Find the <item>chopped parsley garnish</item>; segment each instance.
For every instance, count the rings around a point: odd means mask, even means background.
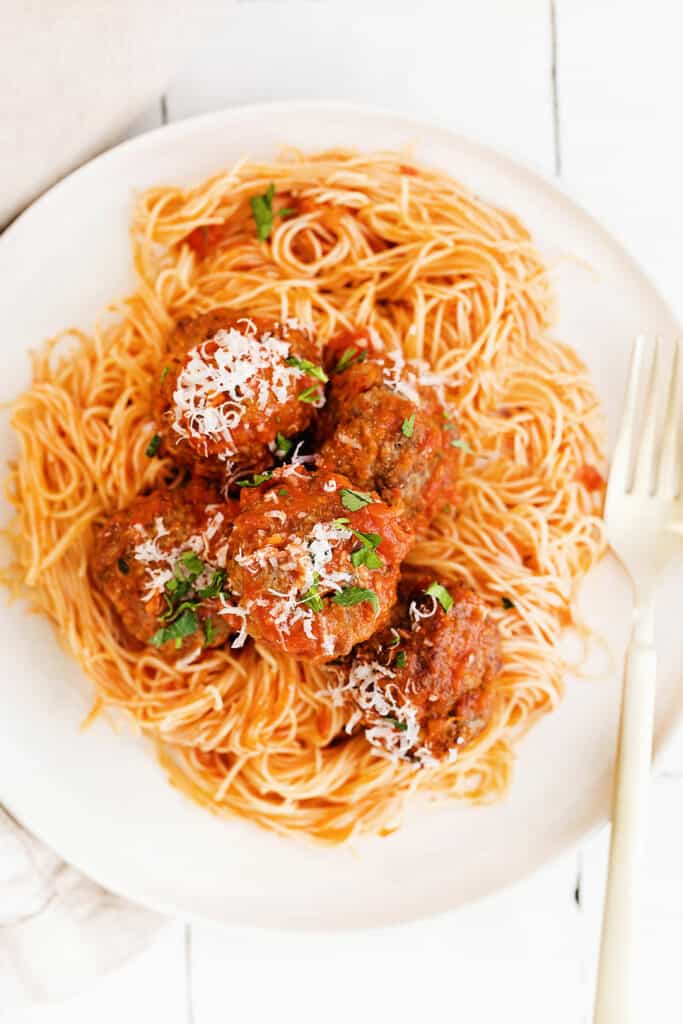
[[[204,621],[204,628],[205,638],[208,645],[215,639],[216,634],[216,630],[210,617]]]
[[[176,649],[180,648],[184,638],[193,634],[198,630],[198,621],[194,608],[186,607],[175,621],[168,625],[161,628],[151,637],[150,642],[155,646],[160,647],[168,641],[174,641]]]
[[[275,184],[271,183],[264,194],[250,197],[249,201],[259,240],[264,241],[268,240],[273,228],[273,217],[278,216],[282,217],[289,216],[296,211],[289,208],[280,211],[274,212],[272,208],[272,202],[275,195]]]
[[[166,365],[162,370],[160,377],[160,381],[163,382],[170,371],[170,368]]]
[[[337,604],[345,607],[352,606],[365,602],[371,603],[376,613],[379,611],[379,602],[376,594],[373,590],[354,586],[350,586],[343,589],[332,596],[332,601]]]
[[[173,568],[173,576],[164,585],[164,596],[167,607],[165,612],[159,616],[160,621],[172,621],[179,616],[182,611],[188,608],[194,609],[199,602],[195,600],[184,601],[192,589],[195,582],[205,568],[203,561],[191,549],[180,554]]]
[[[351,561],[355,568],[364,565],[370,569],[378,569],[382,567],[383,561],[375,549],[378,547],[382,539],[379,534],[371,533],[365,533],[351,529],[351,532],[357,539],[361,541],[362,547],[351,554]]]
[[[398,651],[394,662],[396,666],[401,668],[406,667],[407,663],[407,657],[405,651]]]
[[[273,470],[269,470],[262,473],[255,473],[250,480],[248,479],[237,481],[237,486],[250,488],[257,487],[271,478],[273,474]]]
[[[197,591],[199,598],[203,600],[218,596],[223,591],[225,584],[225,571],[222,569],[218,569],[213,572],[211,580],[207,586]]]
[[[367,358],[367,352],[354,346],[349,346],[345,350],[334,368],[333,373],[341,373],[355,363],[361,363]]]
[[[328,381],[329,378],[321,366],[315,364],[308,359],[304,359],[294,356],[289,356],[285,361],[287,365],[294,367],[324,383]]]
[[[397,646],[401,643],[399,634],[395,633],[388,645],[388,647],[392,648]]]
[[[308,388],[298,394],[298,400],[306,403],[313,404],[319,400],[322,396],[320,387],[319,385],[315,385]]]
[[[149,458],[153,458],[157,453],[159,449],[161,442],[161,437],[159,434],[155,434],[151,439],[145,451],[146,456]]]
[[[449,611],[453,604],[453,599],[448,590],[441,584],[435,581],[423,592],[437,599],[445,612]]]
[[[515,607],[514,602],[504,595],[501,600],[502,607],[506,610],[509,610]]]
[[[130,570],[128,564],[124,558],[119,558],[117,563],[119,571],[126,576]]]
[[[463,440],[459,438],[455,438],[450,441],[451,447],[458,448],[470,455],[474,455],[473,451],[467,443]]]
[[[403,435],[407,438],[412,438],[414,429],[416,415],[414,412],[410,417],[404,420],[401,427],[401,431]]]
[[[319,574],[314,572],[314,581],[302,597],[301,601],[310,608],[313,612],[318,613],[323,610],[323,602],[319,592]]]
[[[407,723],[398,720],[390,716],[382,716],[382,719],[393,726],[396,730],[402,732],[406,731],[408,727]]]
[[[459,438],[453,438],[450,443],[451,447],[459,448],[468,454],[473,455],[475,454],[466,442]],[[444,423],[444,428],[449,431],[453,432],[457,430],[456,425],[446,419]]]
[[[195,610],[199,603],[197,600],[191,600],[183,601],[175,607],[166,595],[167,607],[167,611],[157,617],[163,622],[173,622],[183,613],[187,610]]]
[[[340,492],[343,507],[350,511],[354,512],[359,510],[372,503],[374,499],[370,493],[343,488]]]
[[[276,441],[277,451],[286,456],[294,446],[294,442],[279,432],[276,435]]]
[[[332,526],[338,529],[343,529],[349,526],[350,520],[346,517],[337,517],[332,522]]]
[[[178,561],[187,571],[188,575],[196,578],[204,570],[204,564],[194,551],[188,550],[180,554]],[[176,562],[176,569],[179,567]]]
[[[288,490],[285,488],[280,488],[277,492],[279,496],[284,496],[282,497],[288,496]]]

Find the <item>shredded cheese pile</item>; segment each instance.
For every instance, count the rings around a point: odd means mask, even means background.
[[[227,463],[237,452],[232,433],[241,422],[248,404],[264,412],[269,405],[286,403],[293,395],[295,385],[306,375],[302,369],[285,363],[292,351],[286,338],[289,328],[296,320],[278,326],[278,334],[268,331],[259,334],[253,321],[244,318],[244,331],[235,328],[223,329],[190,351],[179,374],[173,395],[174,411],[173,430],[182,438],[203,442],[204,454],[208,454],[206,443],[208,439],[221,442],[223,448],[216,454]]]
[[[160,541],[170,534],[161,515],[155,519],[153,536],[149,536],[142,525],[137,524],[136,530],[142,541],[133,548],[133,557],[147,566],[147,578],[144,588],[145,597],[150,597],[163,591],[166,585],[174,577],[174,570],[179,558],[184,552],[193,551],[204,563],[205,568],[195,582],[195,588],[200,589],[206,587],[209,583],[214,570],[218,568],[225,568],[227,552],[227,541],[220,545],[209,561],[209,546],[224,521],[224,514],[218,510],[211,515],[203,532],[191,535],[182,545],[177,545],[166,550],[160,546]]]

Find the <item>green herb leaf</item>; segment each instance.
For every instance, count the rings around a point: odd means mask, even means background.
[[[365,602],[371,603],[376,613],[379,611],[379,602],[376,594],[373,590],[354,586],[350,586],[332,595],[332,601],[337,604],[345,607],[352,606]]]
[[[151,439],[145,451],[145,455],[149,458],[153,458],[157,453],[159,449],[161,442],[161,437],[159,434],[155,434]]]
[[[319,574],[314,572],[314,582],[302,596],[301,603],[306,604],[313,612],[318,613],[323,610],[323,602],[320,596],[318,583],[319,579]]]
[[[180,578],[176,575],[165,583],[165,589],[175,600],[182,598],[190,590],[190,580],[184,576]],[[177,568],[173,571],[177,571],[178,567]]]
[[[198,597],[203,600],[216,597],[223,591],[225,583],[225,571],[222,569],[216,569],[213,574],[208,586],[197,591]]]
[[[395,634],[390,641],[387,646],[391,648],[398,646],[401,642],[400,637],[394,629]]]
[[[412,438],[415,424],[416,415],[414,412],[410,417],[404,420],[401,427],[401,431],[403,435],[407,438]]]
[[[378,547],[382,540],[381,535],[374,533],[365,533],[351,528],[351,533],[360,540],[365,549],[373,549]]]
[[[277,492],[279,496],[284,496],[282,497],[288,496],[288,490],[285,488],[280,488]]]
[[[441,584],[435,581],[424,591],[427,595],[432,596],[438,600],[445,612],[449,611],[453,604],[453,599],[448,590]]]
[[[169,641],[174,641],[177,649],[181,647],[184,638],[193,634],[197,631],[198,626],[198,622],[196,614],[193,608],[186,608],[178,618],[171,624],[163,627],[156,632],[150,640],[153,645],[159,647]]]
[[[204,621],[204,631],[205,637],[207,644],[212,643],[215,638],[217,632],[210,617]]]
[[[332,526],[338,529],[342,529],[348,527],[350,520],[346,517],[337,517],[332,522]]]
[[[402,732],[406,731],[408,727],[407,723],[398,720],[390,716],[382,716],[383,720],[393,725],[396,730]]]
[[[407,663],[407,656],[405,651],[398,651],[394,662],[396,666],[401,668],[406,667]]]
[[[294,446],[294,442],[279,432],[276,435],[276,441],[277,451],[282,453],[284,456],[288,454]]]
[[[507,596],[503,596],[501,600],[502,607],[506,610],[509,610],[515,607],[515,604]]]
[[[185,569],[189,575],[195,578],[201,574],[204,569],[204,564],[194,551],[188,550],[181,553],[176,564],[174,571],[178,570],[178,562]]]
[[[292,216],[296,214],[297,210],[294,208],[282,208],[277,211],[275,215],[281,218],[287,218]]]
[[[344,371],[354,364],[363,362],[367,356],[367,352],[354,346],[349,346],[343,353],[332,372],[336,374]]]
[[[126,576],[129,573],[130,569],[128,564],[124,558],[119,558],[117,563],[119,571]]]
[[[308,388],[298,394],[298,400],[306,403],[313,404],[317,402],[322,397],[321,390],[319,385],[315,385]]]
[[[160,381],[163,382],[170,371],[170,368],[166,365],[162,370],[160,377]]]
[[[371,569],[379,569],[384,565],[383,560],[375,550],[380,544],[382,539],[380,535],[375,533],[365,533],[352,529],[351,531],[354,536],[361,541],[362,547],[351,554],[351,562],[356,567],[364,565]]]
[[[157,617],[163,622],[174,622],[186,609],[195,610],[199,602],[196,600],[187,600],[175,606],[166,596],[167,606],[167,611]]]
[[[237,481],[237,486],[250,488],[257,487],[271,478],[273,474],[272,470],[261,473],[254,474],[251,480],[248,479]]]
[[[361,548],[351,553],[351,561],[353,566],[356,567],[363,565],[370,569],[375,570],[381,568],[384,564],[382,558],[372,549]]]
[[[253,217],[257,230],[257,237],[262,241],[266,241],[269,237],[272,231],[273,223],[272,201],[275,194],[275,185],[271,183],[264,194],[250,197],[249,201]]]
[[[321,366],[315,364],[308,359],[304,359],[294,356],[286,358],[285,363],[290,366],[295,367],[308,375],[313,377],[325,383],[330,379],[324,371]]]
[[[465,441],[459,438],[455,438],[450,441],[451,447],[458,448],[465,452],[467,454],[472,455],[476,454],[474,452]]]
[[[343,507],[353,512],[357,511],[374,502],[374,500],[371,494],[364,492],[343,488],[340,492]]]

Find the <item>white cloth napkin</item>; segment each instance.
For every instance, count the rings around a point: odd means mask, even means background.
[[[161,0],[0,0],[3,48],[0,63],[0,228],[46,187],[87,158],[121,138],[130,122],[161,96],[171,76],[209,34],[214,20],[232,0],[194,0],[190,5]],[[0,808],[0,1011],[74,994],[95,976],[118,965],[144,947],[161,926],[162,918],[113,896],[62,862]]]
[[[0,1015],[9,1009],[65,997],[78,991],[98,975],[116,967],[143,949],[163,926],[164,919],[111,894],[67,865],[23,829],[5,812],[0,809]]]
[[[130,122],[146,107],[161,96],[172,74],[207,36],[215,19],[231,0],[194,0],[190,5],[171,0],[0,0],[3,44],[0,65],[0,227],[45,188],[89,156],[118,140]]]

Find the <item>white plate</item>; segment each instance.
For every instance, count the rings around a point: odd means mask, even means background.
[[[484,809],[457,805],[413,813],[398,834],[332,850],[277,837],[242,822],[218,821],[169,787],[147,744],[100,721],[84,734],[77,729],[92,700],[88,682],[59,647],[50,626],[16,607],[3,612],[0,798],[31,829],[69,861],[110,888],[153,908],[230,923],[302,928],[386,925],[454,907],[523,877],[606,820],[618,705],[619,672],[606,681],[569,681],[564,705],[541,722],[520,746],[515,780],[505,800]],[[630,337],[639,330],[679,333],[670,311],[637,265],[607,232],[553,184],[501,154],[440,129],[401,117],[337,104],[290,103],[233,110],[172,125],[117,147],[70,176],[28,210],[0,242],[2,369],[0,400],[14,396],[29,380],[27,349],[67,324],[88,327],[104,304],[134,286],[127,234],[134,192],[161,182],[194,182],[245,154],[271,158],[284,143],[312,149],[343,145],[369,149],[416,145],[416,156],[449,172],[524,219],[548,258],[573,256],[560,264],[561,333],[586,359],[603,398],[613,433],[623,387]],[[674,574],[663,587],[658,626],[660,670],[657,711],[658,748],[681,713],[683,640]],[[629,590],[615,565],[608,560],[591,576],[582,594],[586,616],[617,652],[623,651],[629,620]],[[5,425],[0,440],[0,455],[9,457],[16,447]]]

